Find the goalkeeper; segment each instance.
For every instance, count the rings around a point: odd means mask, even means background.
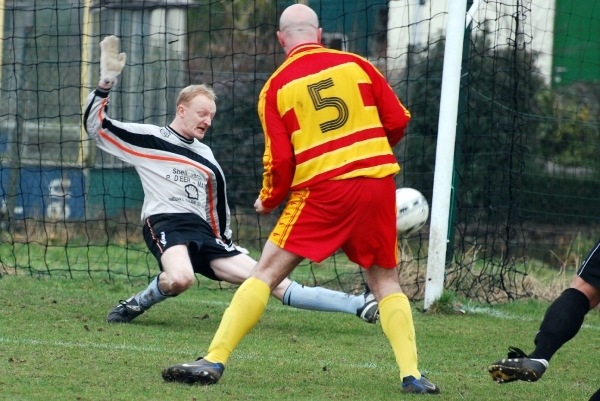
[[[176,115],[171,124],[163,127],[146,124],[123,123],[112,119],[107,115],[109,94],[126,62],[126,53],[119,53],[119,38],[110,35],[101,42],[101,74],[98,86],[87,98],[84,110],[84,122],[86,131],[99,148],[134,166],[140,177],[145,196],[141,214],[144,238],[148,247],[157,259],[161,271],[146,289],[123,301],[111,310],[106,321],[110,323],[125,323],[131,321],[155,304],[182,293],[193,285],[196,272],[212,280],[220,280],[240,285],[249,277],[256,263],[243,248],[235,246],[231,240],[230,213],[227,202],[225,177],[210,148],[201,142],[216,115],[215,94],[208,85],[190,85],[181,91],[176,103]],[[286,278],[272,293],[286,305],[304,309],[351,313],[370,323],[377,322],[378,307],[373,295],[368,291],[361,295],[352,295],[317,287],[306,287]]]

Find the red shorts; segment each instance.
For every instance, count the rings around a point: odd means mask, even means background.
[[[368,268],[375,265],[385,268],[395,268],[398,262],[396,222],[395,183],[392,176],[382,178],[371,178],[361,177],[349,179],[325,181],[303,189],[293,191],[275,227],[271,233],[269,239],[283,249],[316,262],[320,262],[341,248],[351,261],[364,268]]]

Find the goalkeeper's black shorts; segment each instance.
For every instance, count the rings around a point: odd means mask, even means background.
[[[600,241],[592,248],[589,254],[583,262],[577,273],[580,277],[590,284],[599,289],[600,289]]]
[[[157,260],[162,271],[161,256],[169,248],[175,245],[186,245],[194,271],[212,280],[220,281],[210,266],[210,262],[216,259],[235,256],[241,254],[235,247],[232,241],[218,239],[207,222],[199,216],[192,213],[181,213],[177,214],[157,214],[146,219],[143,229],[143,233],[146,244]]]

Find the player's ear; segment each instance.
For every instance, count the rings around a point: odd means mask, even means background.
[[[285,49],[285,43],[282,32],[281,31],[277,31],[277,37],[279,42],[283,49],[284,47]]]
[[[176,109],[177,115],[178,117],[183,118],[184,116],[185,110],[185,106],[183,104],[179,104]]]
[[[317,35],[317,43],[319,43],[320,45],[322,38],[322,28],[318,28]]]

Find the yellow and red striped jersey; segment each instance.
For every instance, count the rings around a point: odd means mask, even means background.
[[[355,54],[324,48],[321,44],[312,44],[299,45],[289,53],[287,59],[267,81],[260,94],[258,108],[259,115],[265,135],[265,152],[263,156],[264,173],[260,198],[266,208],[274,208],[284,200],[290,190],[300,189],[325,180],[338,180],[361,176],[379,178],[396,174],[400,169],[391,149],[402,139],[411,114],[401,103],[384,77],[369,61]]]

